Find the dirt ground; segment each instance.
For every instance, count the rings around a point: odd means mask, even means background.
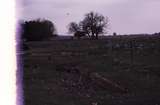
[[[23,61],[23,79],[24,101],[24,105],[160,105],[160,52],[159,47],[160,41],[156,39],[130,39],[120,38],[122,39],[86,40],[75,40],[60,40],[37,42],[28,42],[25,44],[29,46],[29,50],[24,51],[22,55]],[[103,77],[124,88],[126,92],[119,91],[118,89],[114,89],[110,84],[101,83],[100,84],[101,80],[93,80],[89,74],[97,73]],[[130,42],[134,42],[133,46],[130,46]],[[138,45],[142,45],[144,46],[139,48]],[[126,45],[129,43],[129,46]]]

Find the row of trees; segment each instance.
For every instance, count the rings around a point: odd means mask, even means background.
[[[86,14],[83,20],[78,23],[74,22],[72,22],[68,25],[68,29],[70,33],[74,34],[74,36],[79,38],[83,36],[87,36],[92,39],[98,39],[98,37],[99,35],[104,33],[108,31],[105,30],[108,29],[108,18],[98,13],[92,12]],[[21,37],[23,40],[32,41],[37,41],[42,40],[49,39],[54,36],[56,35],[56,30],[55,26],[51,21],[43,19],[38,19],[36,20],[21,22]]]

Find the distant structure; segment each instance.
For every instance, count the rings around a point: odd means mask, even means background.
[[[115,32],[114,31],[113,36],[117,36],[117,33]]]
[[[83,31],[78,31],[74,33],[74,37],[75,37],[79,39],[82,37],[86,36],[85,32]]]
[[[154,35],[160,35],[160,32],[156,33],[152,34]]]

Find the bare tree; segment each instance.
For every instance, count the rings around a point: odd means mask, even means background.
[[[79,25],[75,22],[71,22],[68,27],[69,33],[77,33],[75,32],[80,31],[80,29]]]
[[[68,31],[69,29],[69,33],[73,33],[75,35],[73,36],[79,39],[87,34],[82,30],[82,29],[81,25],[76,23],[77,22],[72,22],[69,24]]]
[[[83,31],[90,37],[94,39],[94,38],[98,39],[99,34],[103,34],[106,30],[107,28],[108,30],[108,20],[107,16],[106,18],[102,15],[98,13],[92,12],[86,14],[84,19],[80,22],[80,26],[81,26]]]
[[[104,33],[108,31],[106,31],[108,28],[108,18],[103,16],[103,15],[100,14],[95,12],[91,12],[86,14],[84,19],[77,24],[78,23],[72,22],[69,24],[69,28],[68,29],[70,33],[74,33],[74,36],[76,32],[77,33],[79,33],[75,35],[77,36],[77,35],[80,36],[89,35],[87,36],[93,39],[98,39],[98,37],[99,35]],[[84,33],[83,34],[83,35],[80,34]]]

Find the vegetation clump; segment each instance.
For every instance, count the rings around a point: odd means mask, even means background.
[[[44,20],[38,19],[36,20],[26,21],[21,23],[21,29],[22,27],[21,33],[21,37],[23,40],[30,41],[39,41],[48,39],[56,35],[56,30],[55,26],[51,21],[43,19]]]

